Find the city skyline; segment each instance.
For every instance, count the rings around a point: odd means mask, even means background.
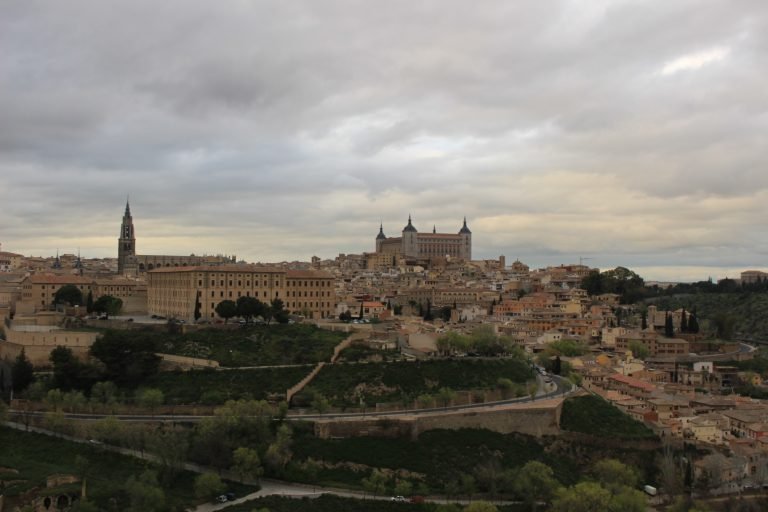
[[[375,250],[373,242],[381,221],[388,237],[400,233],[410,213],[419,231],[457,232],[465,215],[473,233],[473,258],[518,258],[534,267],[579,262],[603,268],[626,265],[650,280],[694,280],[735,276],[744,269],[765,269],[768,252],[768,174],[763,170],[767,124],[764,70],[768,53],[768,14],[760,2],[589,2],[552,1],[521,5],[490,1],[481,11],[462,2],[390,3],[375,6],[330,2],[208,4],[200,2],[102,4],[78,0],[72,5],[16,2],[0,7],[0,42],[12,58],[0,61],[0,206],[0,241],[6,251],[45,256],[79,250],[86,257],[115,257],[121,213],[129,193],[136,224],[137,251],[144,254],[234,254],[247,261],[290,261]]]

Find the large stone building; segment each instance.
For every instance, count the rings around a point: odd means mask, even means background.
[[[118,241],[118,274],[133,276],[161,267],[178,267],[208,265],[215,265],[235,262],[235,256],[210,256],[206,255],[202,256],[191,255],[187,256],[159,255],[137,255],[135,232],[129,204],[127,201]]]
[[[432,233],[419,233],[412,223],[411,217],[409,215],[408,223],[403,229],[400,237],[388,237],[384,234],[382,225],[376,239],[376,253],[402,257],[408,259],[424,259],[448,257],[471,260],[472,254],[472,235],[464,218],[463,225],[457,234],[447,233],[437,233],[434,227]]]
[[[256,265],[238,264],[234,265],[171,267],[157,268],[148,272],[148,308],[150,314],[190,321],[194,320],[195,301],[199,298],[201,318],[207,320],[218,319],[215,308],[223,300],[237,301],[238,297],[249,296],[267,303],[276,298],[282,299],[286,310],[313,318],[330,318],[333,314],[335,303],[335,277],[324,272],[309,270],[295,270]]]

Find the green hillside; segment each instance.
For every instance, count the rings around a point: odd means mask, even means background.
[[[700,322],[701,332],[706,333],[714,330],[719,317],[733,322],[733,335],[737,338],[763,340],[768,340],[768,292],[740,292],[738,293],[707,293],[685,294],[649,299],[647,303],[656,305],[660,309],[672,310],[684,308],[688,311],[696,311]]]

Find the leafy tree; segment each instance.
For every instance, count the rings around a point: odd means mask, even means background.
[[[216,313],[219,317],[224,318],[226,324],[230,318],[235,317],[238,313],[238,308],[237,304],[233,301],[229,300],[223,300],[216,305],[215,310]]]
[[[81,363],[69,347],[59,346],[51,351],[49,358],[53,366],[54,382],[54,386],[65,391],[73,389],[88,390],[100,377],[100,370],[91,364]]]
[[[83,393],[79,391],[71,391],[63,394],[62,401],[65,409],[69,410],[71,412],[78,412],[83,409],[87,401]]]
[[[511,397],[515,384],[511,379],[505,378],[499,378],[497,381],[497,387],[500,391],[503,399],[507,399]]]
[[[315,393],[314,398],[311,403],[311,407],[316,410],[319,414],[323,414],[329,410],[330,406],[330,402],[326,397],[319,393]]]
[[[597,483],[593,482],[581,482],[572,487],[559,489],[557,492],[551,508],[552,512],[583,512],[606,511],[610,511],[611,493]]]
[[[12,387],[14,392],[18,393],[26,389],[34,380],[34,367],[26,356],[24,348],[21,351],[14,361],[11,370]]]
[[[117,315],[122,308],[123,302],[120,298],[112,297],[114,296],[105,295],[100,297],[94,302],[93,309],[94,312],[106,315],[108,317],[111,315]]]
[[[141,474],[138,478],[131,476],[126,483],[125,488],[129,496],[131,506],[129,510],[132,512],[156,512],[164,509],[165,505],[165,495],[162,489],[159,485],[156,472],[148,469]]]
[[[269,445],[265,454],[265,460],[269,466],[278,471],[282,471],[291,459],[293,454],[290,449],[292,442],[292,431],[288,425],[282,424],[278,429],[275,441]]]
[[[410,481],[403,479],[397,481],[394,487],[394,494],[401,496],[410,496],[413,492],[413,485]]]
[[[733,338],[736,321],[735,317],[729,314],[723,312],[719,312],[712,318],[715,328],[715,336],[720,339],[729,340]]]
[[[249,322],[254,318],[263,315],[265,305],[260,301],[254,297],[246,296],[242,296],[237,299],[236,308],[237,306],[237,315]]]
[[[443,387],[438,390],[437,396],[439,401],[442,403],[443,407],[448,407],[451,403],[456,397],[456,392],[448,387]]]
[[[225,486],[218,474],[209,472],[200,474],[196,477],[194,482],[195,496],[201,499],[211,498],[220,494],[225,490]]]
[[[137,401],[140,406],[149,409],[152,414],[155,409],[164,403],[165,398],[163,392],[158,389],[149,388],[140,390],[137,394]]]
[[[373,470],[370,476],[362,479],[361,483],[366,491],[371,493],[375,496],[385,494],[387,489],[388,479],[386,475],[379,469],[373,469]]]
[[[156,355],[156,343],[154,337],[138,332],[109,330],[94,342],[90,349],[90,355],[103,363],[105,367],[105,378],[121,386],[135,386],[158,372],[161,358]]]
[[[59,304],[67,304],[71,306],[79,306],[83,304],[83,295],[81,290],[75,285],[71,284],[67,284],[58,289],[54,295],[54,303]]]
[[[93,385],[91,389],[91,401],[101,405],[111,405],[116,403],[117,388],[113,382],[107,381],[98,382]]]
[[[516,493],[523,498],[527,505],[535,512],[540,501],[547,503],[551,501],[555,493],[560,486],[558,482],[554,477],[554,473],[552,469],[545,464],[538,461],[528,461],[521,469],[518,474],[515,486]]]
[[[476,482],[474,477],[472,475],[463,473],[460,476],[459,480],[462,493],[470,498],[477,492]]]
[[[625,464],[615,459],[602,459],[595,463],[592,469],[593,476],[605,487],[615,493],[620,487],[628,487],[632,488],[639,485],[640,477],[636,469]]]
[[[629,350],[633,353],[633,357],[644,360],[651,354],[647,346],[638,340],[631,340],[628,345]]]
[[[263,474],[264,470],[257,450],[244,447],[238,447],[233,453],[233,463],[232,470],[238,473],[242,479],[248,478],[251,480],[258,480]]]

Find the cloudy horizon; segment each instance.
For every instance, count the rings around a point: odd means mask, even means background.
[[[488,1],[479,7],[456,1],[374,3],[346,1],[119,2],[11,0],[0,5],[0,165],[0,242],[4,250],[35,256],[80,251],[86,257],[114,257],[126,196],[130,194],[139,254],[234,254],[248,261],[305,260],[373,250],[380,221],[387,236],[398,236],[410,213],[419,231],[457,232],[465,216],[473,233],[474,257],[518,259],[534,267],[580,262],[601,268],[630,267],[647,279],[686,281],[737,276],[741,270],[768,268],[768,173],[765,169],[768,126],[768,9],[763,2],[621,0],[516,2]]]

